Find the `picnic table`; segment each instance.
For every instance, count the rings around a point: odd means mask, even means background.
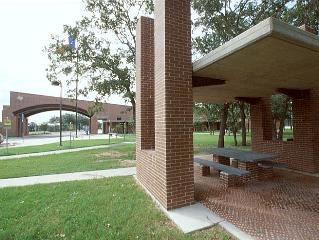
[[[263,161],[270,161],[275,159],[276,157],[272,154],[266,153],[262,153],[249,151],[245,151],[236,149],[226,148],[216,148],[209,151],[209,154],[213,154],[213,155],[225,157],[229,158],[233,158],[237,160],[242,162],[246,162],[255,163]]]
[[[245,151],[236,149],[226,148],[216,148],[209,151],[209,154],[212,154],[213,156],[222,157],[222,159],[216,158],[214,162],[205,160],[204,159],[194,158],[194,162],[201,165],[205,169],[207,169],[203,172],[209,173],[209,168],[213,168],[215,169],[233,176],[242,177],[241,181],[248,182],[246,181],[259,180],[264,179],[272,176],[272,162],[276,157],[275,155],[267,153],[263,153],[250,151]],[[230,160],[240,163],[234,167],[234,165],[230,164]]]

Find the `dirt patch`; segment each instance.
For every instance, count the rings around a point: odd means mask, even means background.
[[[124,160],[120,161],[120,164],[123,166],[130,167],[131,166],[135,166],[136,165],[136,161],[134,160]]]
[[[117,151],[108,151],[106,152],[95,154],[96,157],[107,157],[114,158],[118,158],[123,157],[128,155],[126,153],[122,153]]]

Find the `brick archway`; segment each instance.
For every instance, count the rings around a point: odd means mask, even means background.
[[[12,122],[12,128],[8,131],[8,135],[16,137],[24,135],[28,135],[28,117],[42,112],[60,110],[60,98],[56,97],[32,94],[17,92],[10,92],[10,106],[3,106],[2,115],[3,122],[8,117]],[[129,106],[113,104],[103,104],[100,112],[95,113],[94,115],[90,115],[89,108],[95,104],[91,101],[78,100],[78,112],[90,118],[90,130],[92,134],[98,134],[98,120],[125,123],[131,121],[133,118],[133,112]],[[69,111],[76,112],[75,101],[71,99],[63,98],[62,101],[62,109],[65,111]]]

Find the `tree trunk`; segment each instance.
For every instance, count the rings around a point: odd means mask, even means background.
[[[218,147],[223,148],[224,146],[224,139],[226,127],[227,120],[228,114],[229,103],[225,103],[227,104],[224,104],[222,109],[220,119],[221,117],[220,131],[218,145]]]
[[[246,146],[247,145],[246,142],[246,119],[245,110],[245,106],[244,102],[240,102],[240,111],[241,121],[242,137],[242,146]]]
[[[283,140],[283,133],[284,127],[284,123],[286,119],[288,111],[289,103],[290,100],[289,97],[287,97],[284,103],[284,110],[282,116],[280,118],[280,123],[278,136],[278,140]]]
[[[280,119],[280,122],[278,136],[278,140],[283,140],[283,135],[284,123],[285,119]]]
[[[134,123],[133,128],[133,133],[135,133],[136,123],[136,103],[134,98],[131,98],[130,101],[132,105],[133,115],[133,125]]]
[[[276,124],[276,120],[273,120],[273,135],[272,133],[273,137],[273,140],[278,140],[277,131]]]
[[[210,134],[211,136],[212,134],[212,132],[210,122],[208,122],[208,130]]]
[[[237,140],[237,131],[234,130],[233,132],[234,142],[235,146],[237,146],[238,145]]]

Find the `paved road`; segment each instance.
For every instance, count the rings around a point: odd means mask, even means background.
[[[32,136],[32,135],[24,137],[25,138],[19,138],[15,137],[9,138],[9,148],[20,147],[39,145],[59,142],[60,138],[59,137],[59,133],[53,133],[49,135],[36,135]],[[87,135],[83,132],[80,132],[77,139],[76,140],[100,139],[104,139],[107,141],[109,138],[108,134],[105,134]],[[63,132],[63,136],[61,140],[66,141],[70,140],[70,132]],[[3,143],[1,146],[0,144],[0,149],[6,147]],[[72,133],[71,137],[75,139],[75,133]],[[114,135],[110,138],[116,138]]]
[[[0,179],[0,188],[13,187],[33,185],[38,184],[42,184],[62,182],[81,180],[98,179],[119,176],[130,176],[136,174],[136,170],[135,166],[130,168],[124,168],[104,170],[93,171],[79,172],[59,174],[25,177],[5,179]]]

